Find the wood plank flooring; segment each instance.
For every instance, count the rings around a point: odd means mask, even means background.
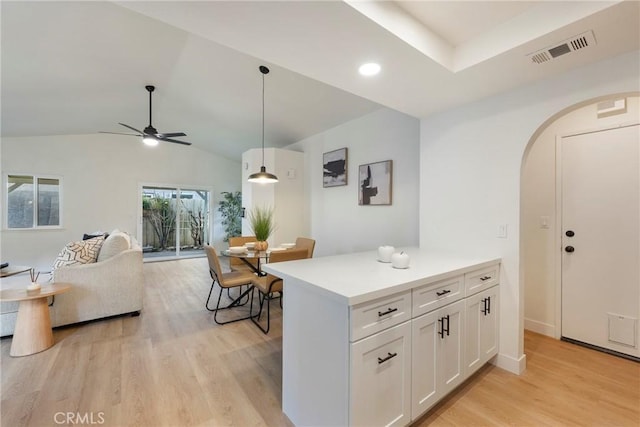
[[[213,323],[213,314],[203,308],[210,286],[206,258],[145,264],[145,304],[141,317],[122,317],[53,330],[57,344],[45,352],[21,358],[10,358],[9,353],[11,338],[0,341],[1,386],[0,425],[7,426],[89,425],[104,420],[103,426],[291,426],[281,411],[281,313],[277,303],[272,304],[272,326],[269,335],[264,335],[248,320],[222,326]],[[520,377],[488,365],[417,422],[415,426],[640,426],[640,364],[527,332],[525,336],[528,370]],[[67,411],[79,418],[66,422]]]

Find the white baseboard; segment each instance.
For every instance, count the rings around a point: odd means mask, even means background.
[[[555,325],[548,324],[543,322],[524,318],[524,329],[547,336],[554,338],[557,336],[555,334],[556,330]]]
[[[524,354],[517,359],[503,354],[498,354],[494,360],[494,364],[498,367],[506,370],[517,375],[522,374],[526,369],[526,355]]]

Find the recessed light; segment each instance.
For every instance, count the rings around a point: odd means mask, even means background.
[[[375,75],[379,73],[381,69],[380,65],[377,63],[365,63],[359,67],[359,73],[364,76],[371,76]]]

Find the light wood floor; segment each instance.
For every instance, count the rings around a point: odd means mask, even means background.
[[[218,327],[203,306],[211,283],[205,258],[145,264],[145,307],[141,317],[123,317],[54,330],[56,345],[43,353],[20,358],[9,357],[10,339],[0,341],[1,383],[1,426],[56,426],[56,413],[68,412],[93,415],[94,422],[104,419],[105,426],[291,426],[281,412],[281,313],[276,302],[270,334],[266,337],[249,320]],[[491,366],[484,368],[414,425],[419,426],[566,426],[640,426],[640,364],[526,332],[527,372],[517,376]]]

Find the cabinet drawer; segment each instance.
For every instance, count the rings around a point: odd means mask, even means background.
[[[401,323],[411,318],[411,290],[351,307],[350,311],[351,323],[350,340],[353,342],[365,337]]]
[[[493,266],[476,270],[465,274],[465,295],[468,296],[472,295],[498,284],[499,278],[499,265],[495,265]]]
[[[431,283],[422,287],[414,289],[412,297],[413,303],[412,317],[416,317],[455,301],[459,300],[463,297],[464,289],[464,276],[460,275],[451,278]]]

